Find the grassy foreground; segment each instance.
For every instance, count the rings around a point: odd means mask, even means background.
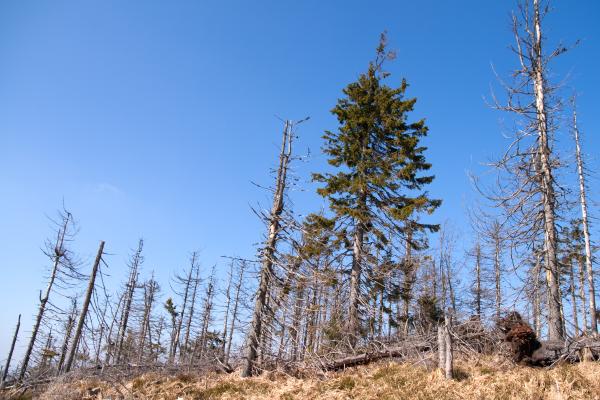
[[[88,380],[50,385],[45,392],[33,397],[46,400],[95,399],[154,399],[158,400],[251,399],[285,400],[300,399],[502,399],[600,399],[600,363],[583,363],[575,365],[561,365],[551,369],[537,369],[510,365],[497,359],[490,358],[469,362],[463,360],[456,363],[457,379],[449,382],[437,371],[405,363],[388,362],[353,369],[320,378],[300,379],[273,373],[250,379],[241,379],[238,374],[227,375],[194,376],[190,375],[164,376],[153,374],[146,374],[124,383],[112,383],[95,380]]]

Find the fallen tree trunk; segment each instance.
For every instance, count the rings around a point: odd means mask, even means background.
[[[329,362],[324,363],[322,366],[322,370],[327,371],[336,371],[351,367],[368,364],[372,362],[387,358],[403,358],[409,353],[414,351],[423,352],[431,350],[432,346],[428,344],[422,344],[418,345],[412,344],[390,348],[386,348],[377,351],[367,352],[361,354],[350,356]]]

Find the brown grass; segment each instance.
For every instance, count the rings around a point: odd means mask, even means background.
[[[89,380],[51,385],[39,398],[43,400],[108,399],[198,400],[221,399],[291,400],[298,399],[416,399],[420,400],[439,399],[528,399],[532,400],[551,399],[600,399],[600,363],[583,363],[575,365],[562,365],[552,369],[536,369],[510,365],[497,359],[488,358],[470,362],[458,361],[456,365],[456,379],[451,381],[445,380],[440,372],[405,363],[388,362],[353,369],[331,375],[325,378],[300,379],[273,373],[250,379],[241,379],[238,374],[197,376],[193,375],[165,376],[154,374],[145,374],[122,384],[109,383],[105,381]]]

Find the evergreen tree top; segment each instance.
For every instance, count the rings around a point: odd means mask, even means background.
[[[351,217],[354,223],[360,223],[385,241],[383,231],[374,226],[390,228],[401,232],[408,223],[414,231],[428,230],[435,231],[438,226],[414,223],[414,214],[420,212],[432,213],[442,202],[428,198],[427,192],[422,192],[424,186],[432,182],[435,176],[422,174],[432,168],[423,155],[426,148],[420,144],[420,139],[429,133],[424,118],[410,123],[406,115],[414,109],[416,98],[404,98],[408,84],[404,78],[398,88],[392,88],[383,82],[391,75],[382,69],[384,62],[393,57],[393,53],[386,51],[386,35],[382,35],[375,60],[369,63],[368,71],[361,74],[356,82],[350,83],[343,91],[344,95],[331,111],[338,118],[339,126],[337,132],[326,131],[324,135],[325,143],[322,151],[329,156],[328,163],[338,169],[335,173],[313,174],[313,180],[326,184],[317,190],[320,195],[329,199],[332,209],[338,218]]]

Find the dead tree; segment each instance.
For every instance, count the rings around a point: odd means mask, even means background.
[[[65,332],[62,346],[61,347],[61,353],[59,361],[57,367],[57,375],[61,373],[63,369],[64,361],[66,360],[68,348],[70,342],[71,336],[77,313],[77,299],[73,297],[71,310],[68,316],[67,322],[65,328]]]
[[[105,242],[100,240],[100,243],[96,258],[93,265],[85,298],[82,307],[78,323],[73,340],[70,352],[64,367],[65,372],[70,371],[76,353],[80,342],[82,331],[84,326],[95,285],[96,276],[99,268],[103,253]]]
[[[201,359],[205,356],[207,347],[207,343],[209,334],[209,328],[212,318],[213,301],[214,293],[215,267],[213,267],[206,290],[206,296],[204,300],[204,306],[202,322],[199,341],[198,343],[200,348],[199,351],[199,358]],[[196,354],[196,351],[193,352]]]
[[[190,289],[195,268],[196,268],[196,254],[194,251],[191,258],[191,264],[186,276],[183,277],[178,275],[175,276],[175,285],[183,285],[184,289],[183,293],[177,293],[182,296],[182,305],[177,324],[174,341],[172,345],[174,346],[170,352],[171,358],[169,361],[170,363],[174,362],[178,350],[180,346],[180,342],[181,332],[183,325],[184,318],[186,317],[186,312],[188,304]]]
[[[262,262],[260,270],[259,286],[256,296],[250,331],[248,335],[245,361],[241,376],[248,377],[253,375],[255,364],[258,354],[258,346],[262,339],[263,321],[265,317],[267,300],[269,294],[271,279],[273,272],[273,262],[280,230],[280,218],[284,208],[284,202],[287,180],[287,173],[292,154],[292,144],[294,136],[293,129],[294,125],[293,121],[286,121],[282,137],[282,141],[272,207],[267,220],[268,226],[267,239],[261,254]]]
[[[0,382],[0,389],[4,388],[8,374],[12,357],[18,336],[19,331],[20,327],[21,318],[21,314],[19,314],[17,323],[11,344],[11,345],[6,362],[2,375]]]
[[[69,227],[73,224],[72,214],[65,210],[60,215],[61,221],[57,223],[58,227],[56,240],[51,245],[48,241],[46,255],[52,260],[53,264],[47,286],[43,296],[40,294],[40,303],[29,343],[22,362],[19,377],[21,382],[25,377],[29,363],[46,309],[52,291],[55,283],[59,278],[62,268],[70,269],[74,268],[73,262],[70,252],[66,246],[67,242],[71,240],[72,234]]]
[[[189,341],[191,332],[192,320],[194,315],[197,296],[197,290],[200,284],[200,269],[197,264],[195,267],[195,275],[192,283],[193,287],[192,292],[190,308],[186,325],[186,331],[183,344],[183,348],[187,352],[189,352]],[[196,260],[197,256],[195,251],[192,256],[192,268]]]
[[[503,104],[494,98],[496,108],[513,113],[522,122],[501,159],[491,164],[498,170],[498,184],[495,189],[482,191],[502,213],[503,218],[502,225],[508,229],[507,236],[511,239],[512,247],[530,251],[532,243],[539,237],[543,238],[543,257],[548,299],[548,335],[551,340],[559,340],[564,338],[561,294],[560,289],[557,229],[557,213],[561,204],[557,195],[556,169],[560,166],[558,155],[552,150],[553,136],[557,121],[555,117],[560,105],[555,95],[557,87],[551,85],[547,77],[547,71],[550,60],[568,50],[562,45],[548,55],[543,51],[544,39],[542,32],[542,21],[549,8],[540,4],[545,0],[524,0],[519,3],[519,15],[513,15],[513,30],[515,45],[512,49],[517,56],[519,65],[512,75],[513,83],[502,83],[507,92],[507,101]]]
[[[585,245],[585,265],[588,283],[589,296],[589,305],[591,324],[591,332],[594,336],[598,333],[597,322],[597,314],[595,298],[595,289],[592,262],[591,243],[589,231],[587,199],[586,192],[586,184],[584,170],[584,164],[581,150],[576,110],[573,110],[573,131],[576,148],[576,153],[577,169],[579,181],[580,204],[581,208],[583,230]],[[573,99],[573,106],[575,109],[575,102]]]
[[[228,331],[227,346],[224,357],[224,363],[227,365],[229,361],[234,332],[236,327],[236,321],[238,317],[238,311],[243,280],[246,265],[245,261],[242,261],[239,268],[237,281],[235,289],[233,308],[230,327]]]
[[[126,285],[125,293],[123,303],[121,318],[116,344],[116,350],[114,359],[117,364],[123,361],[122,359],[123,348],[127,331],[130,313],[139,273],[139,269],[143,261],[142,251],[143,249],[143,239],[140,239],[136,250],[132,256],[129,265],[129,270],[130,272],[128,281]]]
[[[451,323],[452,319],[448,312],[446,312],[443,333],[444,331],[445,353],[445,363],[444,367],[445,375],[446,379],[453,379],[454,375],[453,368],[453,343],[451,333]]]
[[[225,293],[226,302],[225,309],[224,322],[221,340],[222,340],[221,357],[224,361],[225,356],[225,352],[227,343],[228,327],[229,323],[229,316],[231,304],[231,293],[233,280],[234,266],[234,261],[232,260],[230,264],[227,287]]]
[[[153,277],[144,284],[144,308],[140,330],[140,336],[138,342],[138,363],[142,362],[144,355],[144,351],[146,343],[146,338],[148,337],[149,346],[152,350],[151,321],[151,317],[156,295],[159,289],[158,284]]]

